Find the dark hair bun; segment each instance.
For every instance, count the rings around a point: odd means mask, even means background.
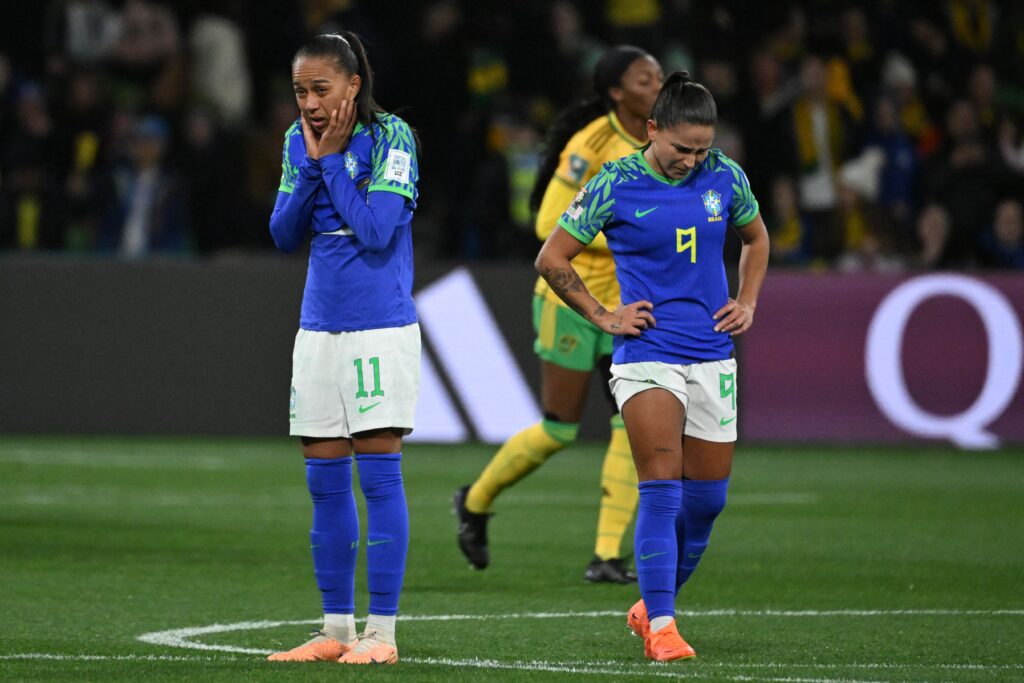
[[[676,71],[669,75],[664,84],[665,85],[672,85],[690,83],[694,81],[686,70],[679,70],[681,71]]]

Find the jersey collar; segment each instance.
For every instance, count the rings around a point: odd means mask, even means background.
[[[635,149],[642,147],[645,143],[642,141],[638,140],[628,133],[615,113],[614,110],[610,110],[608,114],[608,120],[613,130],[631,146]]]
[[[638,158],[643,169],[656,180],[671,186],[677,186],[684,183],[694,176],[696,169],[683,178],[677,179],[672,179],[665,176],[656,171],[649,163],[641,150],[634,153],[634,156]]]

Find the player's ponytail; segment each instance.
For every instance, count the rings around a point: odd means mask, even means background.
[[[637,47],[626,45],[620,45],[609,49],[603,54],[595,66],[594,77],[594,96],[579,102],[560,113],[551,126],[546,137],[536,180],[530,196],[530,206],[533,211],[538,209],[549,182],[557,169],[561,152],[572,136],[586,124],[613,109],[615,104],[609,93],[612,87],[621,87],[622,77],[631,64],[639,59],[650,57],[649,53]]]
[[[357,120],[368,126],[377,121],[376,115],[384,111],[373,98],[373,72],[366,55],[365,49],[357,35],[348,31],[342,31],[340,35],[347,41],[356,60],[356,71],[352,72],[359,75],[361,80],[361,86],[356,98]]]
[[[717,107],[711,94],[703,85],[692,80],[687,71],[677,71],[669,75],[664,83],[654,104],[651,115],[659,129],[672,128],[681,123],[695,125],[714,126],[717,121]]]
[[[320,34],[311,39],[300,48],[293,59],[293,63],[301,57],[310,57],[332,59],[337,63],[338,67],[351,75],[358,75],[361,81],[360,88],[355,100],[357,121],[368,127],[377,121],[377,114],[384,112],[373,98],[373,73],[366,56],[365,50],[358,36],[352,32],[344,31],[339,34]]]

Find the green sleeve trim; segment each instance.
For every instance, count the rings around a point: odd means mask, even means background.
[[[395,193],[406,197],[411,200],[414,199],[414,195],[412,191],[404,188],[383,184],[373,184],[368,187],[367,192],[368,193],[376,191],[385,191]]]
[[[282,182],[278,189],[278,191],[283,192],[290,194],[293,192],[293,186],[288,186],[283,183]]]
[[[757,200],[753,198],[753,206],[751,211],[747,212],[747,215],[741,217],[737,220],[733,220],[733,224],[737,227],[743,227],[754,221],[759,214],[759,204]]]
[[[541,424],[544,431],[550,437],[563,444],[569,444],[576,440],[579,428],[579,423],[565,423],[544,419]]]
[[[574,227],[565,221],[564,218],[560,218],[557,223],[557,225],[583,244],[588,245],[593,241],[593,237],[589,239],[581,233]]]

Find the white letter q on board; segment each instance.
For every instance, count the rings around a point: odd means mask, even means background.
[[[897,287],[882,301],[871,322],[868,332],[865,355],[867,382],[872,395],[881,412],[897,426],[915,435],[934,438],[946,438],[962,448],[978,449],[999,447],[999,439],[986,428],[1002,414],[1014,396],[1020,381],[1022,365],[1022,333],[1020,323],[1012,306],[1002,293],[987,283],[963,275],[935,274],[913,279]],[[988,346],[988,365],[984,385],[974,404],[960,414],[948,416],[935,415],[924,410],[913,401],[906,384],[902,364],[902,342],[908,320],[915,309],[925,300],[942,295],[957,297],[971,305],[983,320]]]

